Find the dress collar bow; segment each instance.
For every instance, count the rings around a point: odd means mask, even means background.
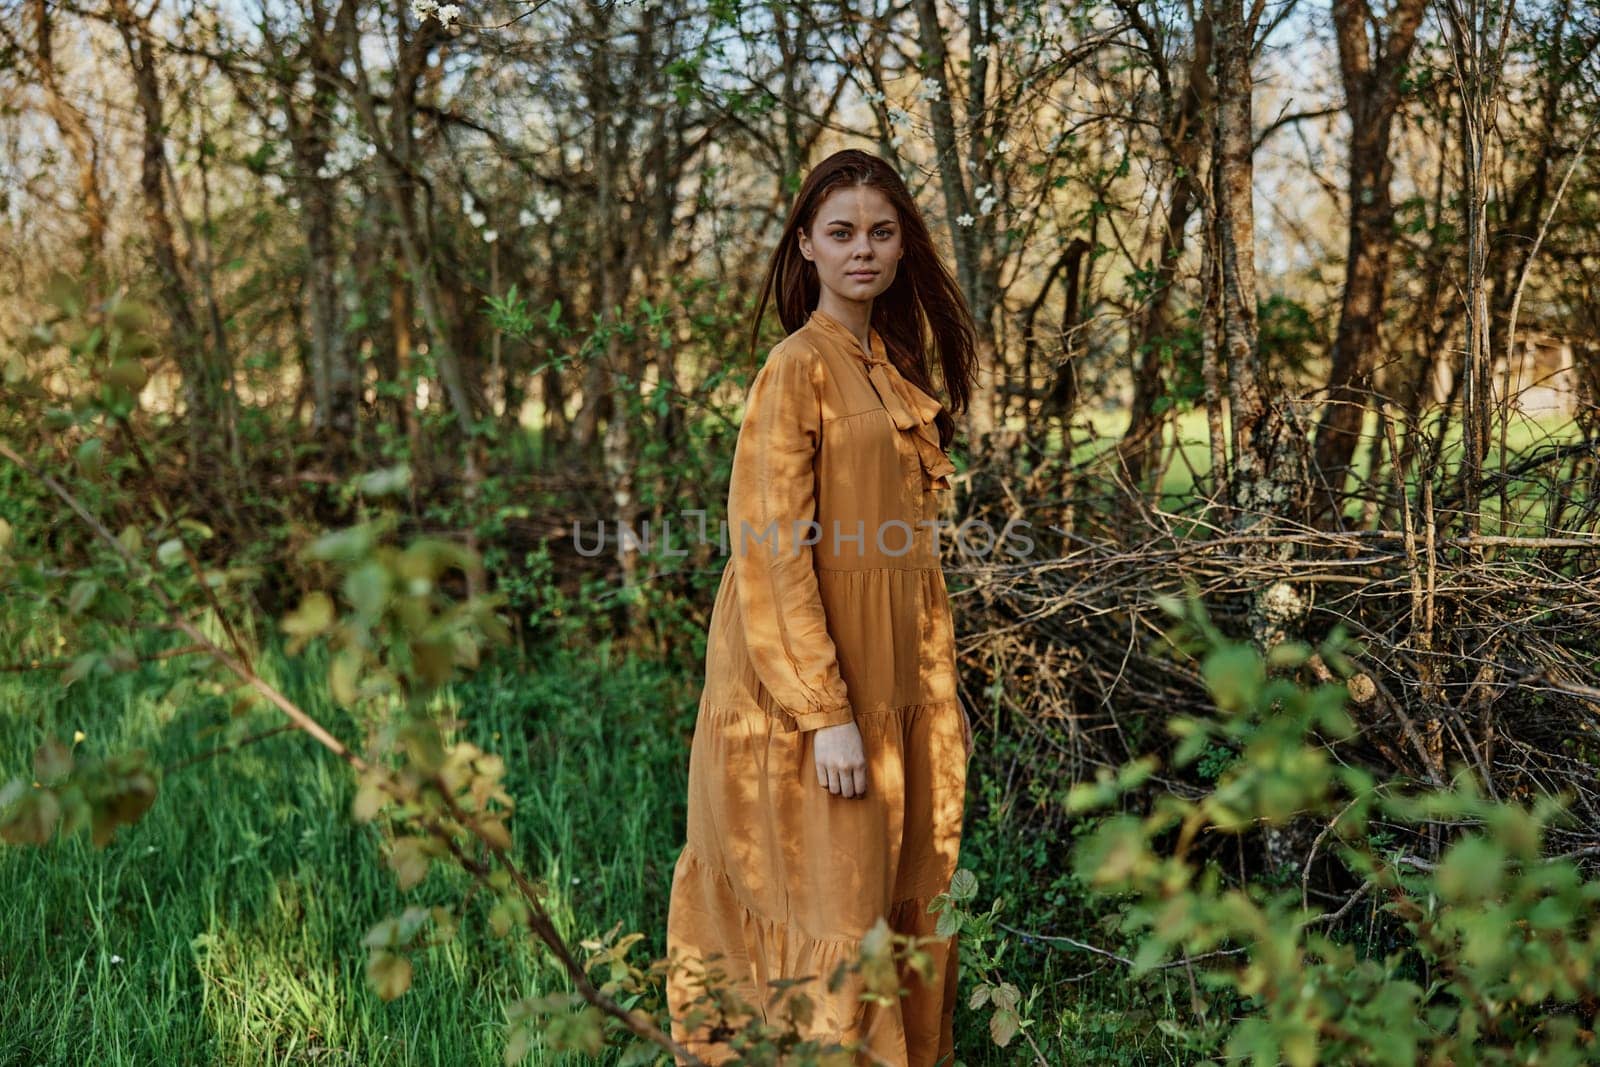
[[[943,406],[937,398],[931,396],[905,378],[889,359],[884,341],[878,331],[869,325],[869,349],[863,349],[859,338],[842,323],[818,309],[813,309],[808,319],[838,338],[865,366],[869,380],[897,428],[903,431],[909,431],[924,471],[927,488],[937,490],[951,489],[948,478],[956,469],[941,445],[936,419]]]

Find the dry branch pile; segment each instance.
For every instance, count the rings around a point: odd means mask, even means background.
[[[1339,757],[1374,768],[1382,779],[1439,782],[1463,765],[1497,798],[1568,791],[1574,822],[1552,839],[1563,850],[1600,847],[1600,522],[1595,513],[1599,446],[1591,441],[1544,466],[1562,468],[1541,482],[1531,466],[1519,481],[1525,516],[1535,497],[1540,515],[1561,520],[1523,536],[1462,533],[1478,527],[1432,503],[1448,493],[1430,477],[1402,496],[1406,506],[1376,510],[1392,527],[1331,531],[1274,520],[1272,534],[1245,532],[1199,495],[1191,508],[1166,509],[1102,476],[1041,464],[1031,473],[1000,481],[991,467],[972,472],[973,494],[964,517],[999,526],[1025,519],[1038,542],[1029,557],[951,555],[947,568],[958,623],[966,700],[991,739],[1006,739],[1005,802],[1021,824],[1056,829],[1068,818],[1061,801],[1071,784],[1169,743],[1162,725],[1175,714],[1208,715],[1210,706],[1195,666],[1172,654],[1161,637],[1172,621],[1158,602],[1197,589],[1218,626],[1234,634],[1248,633],[1251,605],[1278,600],[1298,636],[1313,643],[1340,625],[1363,645],[1349,690],[1358,736],[1338,745]],[[1183,776],[1158,775],[1153,786],[1193,796],[1203,786]],[[1315,658],[1312,673],[1332,677]]]

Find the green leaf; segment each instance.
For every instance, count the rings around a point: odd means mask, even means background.
[[[98,848],[109,844],[117,825],[130,825],[138,821],[153,805],[157,791],[156,778],[144,767],[142,753],[134,752],[108,760],[104,766],[106,778],[96,784],[91,801],[91,841]]]
[[[653,1042],[637,1039],[629,1044],[618,1061],[619,1067],[642,1067],[647,1064],[654,1064],[661,1056],[661,1050]]]
[[[349,647],[341,650],[329,660],[329,683],[332,694],[337,702],[347,707],[355,704],[360,697],[359,685],[362,660],[360,650],[354,647]]]
[[[370,822],[381,810],[387,801],[388,796],[379,783],[375,773],[369,773],[362,777],[352,803],[352,818],[359,822]]]
[[[362,944],[370,948],[387,949],[396,947],[400,944],[399,925],[399,920],[395,917],[389,916],[374,924],[363,937]]]
[[[71,749],[52,737],[36,750],[33,759],[34,778],[45,785],[53,785],[65,779],[71,774],[74,764],[74,757]]]
[[[138,527],[130,524],[124,527],[117,536],[118,543],[127,554],[137,557],[144,551],[144,542],[143,535]]]
[[[306,595],[296,610],[280,620],[280,629],[291,637],[286,646],[291,655],[298,653],[310,639],[325,632],[334,620],[334,605],[330,597],[322,590],[314,590]]]
[[[1084,839],[1075,850],[1075,870],[1080,879],[1097,887],[1112,886],[1145,875],[1154,865],[1140,820],[1132,815],[1119,814],[1106,817],[1090,836]]]
[[[367,556],[371,551],[376,539],[376,532],[370,524],[364,524],[325,534],[310,545],[305,552],[312,559],[331,562],[352,563]]]
[[[211,527],[195,519],[184,517],[177,520],[178,526],[195,534],[200,540],[209,540],[215,536]]]
[[[1194,761],[1205,749],[1209,742],[1209,737],[1204,731],[1196,731],[1188,732],[1173,753],[1172,759],[1175,766],[1183,767]],[[1176,726],[1178,722],[1173,722],[1169,726]],[[1177,732],[1175,729],[1168,732]]]
[[[111,322],[121,330],[132,332],[145,331],[149,329],[153,320],[152,312],[148,304],[132,299],[124,298],[118,300],[110,313]]]
[[[81,286],[70,274],[58,268],[52,271],[45,283],[43,293],[45,300],[73,318],[78,315],[82,308],[83,296]]]
[[[991,989],[991,1001],[1000,1009],[1013,1011],[1020,1005],[1021,997],[1019,989],[1010,982],[1002,982],[999,986]]]
[[[384,951],[373,952],[367,967],[367,977],[380,998],[386,1001],[392,1001],[406,992],[411,984],[413,971],[411,962],[408,958]]]
[[[396,839],[390,849],[386,862],[396,873],[400,888],[406,891],[421,882],[427,876],[429,865],[429,856],[426,850],[428,842],[425,838],[411,836]]]
[[[1310,647],[1303,642],[1293,641],[1285,641],[1273,647],[1268,654],[1268,665],[1273,668],[1297,668],[1308,660],[1311,653]]]
[[[374,621],[380,618],[391,594],[392,586],[392,575],[386,566],[374,559],[362,564],[347,575],[343,584],[343,591],[356,611],[367,620]]]
[[[511,847],[512,839],[502,819],[498,818],[480,816],[476,822],[475,827],[480,837],[493,849],[504,851]]]
[[[525,907],[520,900],[508,897],[499,898],[489,912],[488,921],[491,933],[497,938],[504,938],[525,919]]]
[[[73,615],[78,615],[83,613],[93,601],[100,587],[99,582],[93,579],[83,579],[73,584],[70,591],[67,603],[68,612]]]
[[[1477,834],[1464,837],[1451,847],[1440,862],[1436,872],[1436,878],[1441,896],[1450,901],[1467,902],[1484,900],[1497,892],[1503,875],[1506,858],[1504,851],[1498,844]]]
[[[399,729],[398,738],[415,769],[423,775],[433,775],[439,771],[445,761],[445,750],[437,726],[425,720],[412,720]]]
[[[408,643],[417,679],[429,686],[441,686],[450,681],[456,661],[454,641],[445,638],[438,638],[430,640],[414,639]]]
[[[534,1047],[534,1037],[527,1027],[517,1026],[512,1032],[504,1051],[504,1062],[507,1067],[513,1067],[527,1057]]]
[[[0,838],[12,843],[42,845],[48,842],[55,829],[61,813],[60,805],[53,791],[46,789],[33,789],[20,799],[0,824]]]
[[[990,1018],[989,1027],[991,1038],[997,1046],[1005,1048],[1020,1030],[1020,1021],[1016,1012],[1009,1010],[997,1010]]]
[[[1125,764],[1119,768],[1116,777],[1116,786],[1121,791],[1130,791],[1142,785],[1156,770],[1156,764],[1153,757],[1146,755]]]
[[[956,871],[951,880],[949,892],[952,899],[962,903],[973,900],[977,892],[978,882],[975,874],[970,869],[962,868]]]
[[[104,443],[100,438],[92,437],[81,443],[76,452],[76,461],[81,471],[86,475],[94,475],[102,469],[104,456]]]
[[[355,479],[359,491],[367,496],[382,496],[404,493],[411,483],[411,469],[409,464],[403,463],[395,466],[365,473]]]
[[[100,652],[90,651],[75,657],[69,666],[62,672],[61,679],[63,686],[69,686],[76,682],[85,678],[101,664],[104,658]]]
[[[148,382],[148,375],[141,363],[131,359],[119,359],[106,371],[106,381],[133,394],[139,393]]]
[[[1218,707],[1223,711],[1237,713],[1252,709],[1259,699],[1265,680],[1265,668],[1261,657],[1253,647],[1245,644],[1227,644],[1208,653],[1202,663],[1202,675]]]

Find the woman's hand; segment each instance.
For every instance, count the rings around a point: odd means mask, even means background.
[[[813,757],[819,784],[838,796],[849,798],[864,795],[867,785],[867,767],[859,728],[854,721],[816,729],[813,741]]]

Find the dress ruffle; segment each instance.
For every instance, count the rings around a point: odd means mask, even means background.
[[[785,1004],[791,991],[778,992],[767,985],[768,979],[812,979],[793,988],[811,999],[812,1025],[800,1029],[804,1036],[823,1045],[859,1041],[877,1062],[908,1063],[908,1026],[919,1022],[902,1014],[899,1004],[882,1006],[862,998],[866,988],[860,975],[846,972],[837,990],[827,988],[832,974],[856,960],[860,939],[809,937],[792,925],[758,911],[742,898],[728,875],[689,846],[682,849],[673,877],[680,899],[675,918],[693,915],[700,930],[708,917],[726,930],[727,955],[705,961],[678,954],[668,981],[675,1039],[707,1063],[719,1064],[735,1057],[726,1024],[736,1030],[749,1019],[722,1019],[708,1000],[702,1006],[705,1015],[694,1028],[686,1024],[705,972],[719,971],[741,1000],[756,1009],[762,1021],[785,1026]],[[932,937],[936,918],[928,913],[931,894],[895,901],[884,918],[896,933]],[[930,943],[924,948],[949,1000],[955,996],[958,946],[954,938]],[[920,984],[922,976],[903,966],[898,977],[902,988]],[[924,1037],[920,1044],[939,1044],[936,1034]],[[763,967],[776,967],[776,974],[762,974]]]

